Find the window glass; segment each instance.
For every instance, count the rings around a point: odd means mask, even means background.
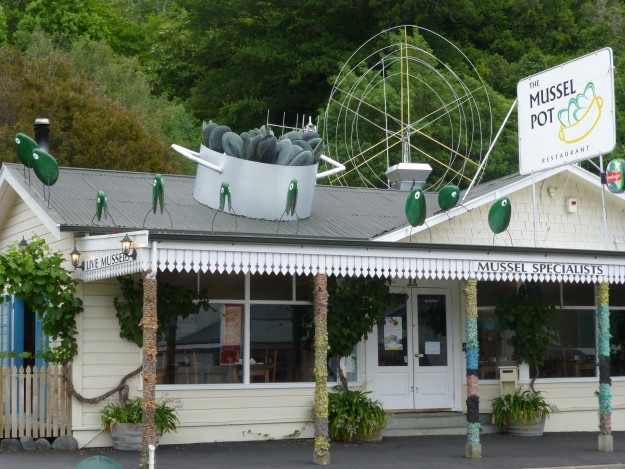
[[[596,347],[595,314],[594,309],[560,309],[558,313],[558,339],[552,346],[549,355],[540,369],[539,378],[561,378],[592,377],[596,375]],[[534,377],[535,371],[530,369],[530,376]]]
[[[609,284],[609,300],[610,306],[625,306],[625,285],[621,284]]]
[[[540,285],[541,290],[546,301],[554,305],[561,305],[560,286],[562,285],[558,282],[541,282]]]
[[[241,273],[211,273],[202,273],[200,277],[200,289],[207,289],[209,299],[226,299],[243,300],[245,292],[245,275]]]
[[[509,344],[507,340],[512,334],[510,330],[502,330],[493,309],[482,309],[478,311],[478,329],[479,351],[479,375],[480,379],[499,379],[499,366],[518,365],[512,359],[513,347]]]
[[[378,366],[408,366],[407,333],[406,302],[407,295],[403,294],[393,294],[394,298],[392,302],[393,306],[388,308],[385,312],[385,323],[378,325]]]
[[[479,281],[477,284],[477,301],[478,307],[485,306],[495,306],[501,296],[517,292],[517,282]]]
[[[610,341],[611,359],[610,367],[611,367],[611,376],[625,376],[625,309],[611,309],[610,316],[610,329],[611,337]],[[610,301],[613,299],[610,296]]]
[[[251,276],[251,300],[280,300],[289,301],[293,299],[292,288],[293,287],[291,275],[276,274],[255,274]]]
[[[242,340],[243,304],[212,304],[208,308],[184,318],[180,316],[171,319],[169,327],[159,336],[157,362],[157,382],[161,384],[213,384],[238,382]]]
[[[265,304],[259,305],[251,305],[250,344],[250,381],[263,383],[272,382],[314,382],[314,351],[313,347],[314,331],[312,306],[307,305]]]
[[[584,283],[562,283],[563,299],[563,306],[594,306],[595,302],[595,297],[594,284]]]
[[[302,301],[313,302],[314,275],[296,275],[296,301]]]

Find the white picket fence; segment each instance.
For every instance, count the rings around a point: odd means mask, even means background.
[[[39,368],[7,366],[0,367],[0,401],[2,413],[0,420],[0,438],[19,438],[23,436],[30,436],[37,438],[57,437],[63,435],[71,435],[71,396],[62,377],[62,367],[49,365]]]

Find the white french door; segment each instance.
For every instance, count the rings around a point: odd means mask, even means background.
[[[387,311],[385,324],[374,330],[368,348],[368,359],[374,359],[372,389],[374,397],[382,402],[386,409],[449,409],[453,407],[453,381],[452,364],[450,295],[448,290],[432,288],[408,288],[406,294],[395,295],[396,305]]]

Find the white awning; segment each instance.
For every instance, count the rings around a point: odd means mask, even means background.
[[[469,279],[507,281],[518,280],[597,283],[602,282],[625,283],[625,264],[623,256],[589,254],[582,251],[578,254],[573,251],[525,250],[506,250],[499,247],[495,249],[472,247],[468,251],[458,247],[412,245],[405,243],[385,244],[378,247],[373,243],[367,246],[343,244],[285,244],[252,242],[246,243],[199,241],[149,241],[147,230],[127,234],[133,239],[133,256],[122,256],[120,242],[126,233],[80,238],[76,239],[76,247],[81,251],[85,269],[76,271],[86,282],[146,271],[152,268],[152,256],[156,259],[158,270],[176,272],[263,273],[308,275],[323,274],[343,276],[365,276],[391,278],[464,280]]]

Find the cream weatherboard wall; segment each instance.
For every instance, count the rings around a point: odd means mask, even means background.
[[[536,184],[535,191],[537,214],[537,247],[548,248],[589,249],[604,250],[604,232],[600,189],[589,181],[564,171]],[[488,225],[488,212],[492,203],[503,194],[491,194],[489,202],[413,235],[410,242],[441,243],[465,245],[523,246],[534,247],[534,232],[532,196],[532,187],[530,186],[508,195],[512,205],[512,216],[508,231],[494,236]],[[598,400],[595,394],[599,387],[598,378],[580,378],[558,379],[537,379],[535,386],[557,409],[547,422],[545,431],[596,431],[598,427]],[[625,250],[625,203],[611,193],[606,192],[609,250],[620,251]],[[612,377],[612,431],[625,431],[625,377]],[[481,380],[480,385],[480,413],[491,413],[490,400],[499,394],[501,384],[495,380]],[[576,198],[577,213],[568,213],[566,208],[567,198]],[[466,384],[462,385],[462,403],[466,411]],[[463,383],[466,372],[462,369]],[[528,385],[528,380],[518,383]],[[465,307],[462,299],[462,312]]]
[[[601,193],[599,187],[571,172],[563,171],[536,184],[535,190],[536,210],[536,247],[534,243],[534,223],[532,186],[528,186],[508,195],[502,192],[489,195],[483,204],[468,211],[458,206],[452,220],[444,214],[438,216],[439,223],[433,225],[428,221],[429,227],[422,227],[420,231],[414,230],[411,238],[402,241],[466,245],[527,247],[604,250],[604,238]],[[621,251],[625,249],[625,205],[622,196],[616,196],[606,191],[606,206],[608,226],[608,249]],[[503,195],[507,195],[511,199],[512,215],[508,230],[494,236],[488,225],[488,212],[493,202]],[[576,198],[577,213],[568,213],[566,207],[568,198]]]

